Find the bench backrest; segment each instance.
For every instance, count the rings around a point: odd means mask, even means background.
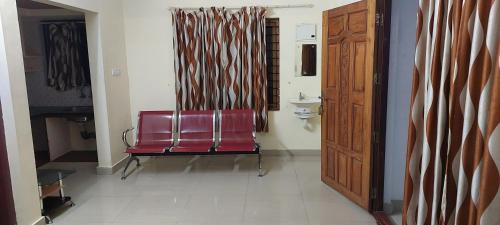
[[[173,142],[173,125],[174,111],[142,111],[139,113],[138,126],[137,141],[136,145],[157,145],[170,146]]]
[[[179,112],[178,127],[179,141],[185,142],[189,142],[208,141],[208,140],[215,141],[215,116],[214,111],[210,110],[203,111],[183,111]]]
[[[219,133],[220,131],[219,141],[223,141],[237,143],[244,143],[253,142],[255,139],[255,118],[254,111],[250,109],[245,109],[241,110],[221,110],[219,116]]]

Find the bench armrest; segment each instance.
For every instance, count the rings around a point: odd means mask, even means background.
[[[134,130],[136,128],[131,127],[133,128],[130,128],[126,130],[122,133],[122,141],[127,148],[130,148],[131,146],[128,142],[127,135],[129,132]]]

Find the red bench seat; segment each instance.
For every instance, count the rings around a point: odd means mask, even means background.
[[[176,120],[174,111],[143,111],[139,113],[136,145],[132,146],[127,142],[127,134],[131,129],[124,132],[122,137],[123,141],[127,147],[126,152],[130,157],[123,171],[122,179],[126,179],[126,172],[131,162],[135,160],[140,167],[138,156],[194,155],[240,154],[258,154],[259,176],[262,176],[261,165],[261,154],[259,145],[255,141],[255,116],[253,110],[223,110],[219,112],[219,127],[218,132],[219,136],[218,143],[215,142],[216,130],[216,116],[215,112],[211,110],[205,111],[180,111]],[[174,133],[175,124],[177,124],[177,142],[175,142]]]
[[[133,154],[149,153],[150,154],[160,154],[165,152],[168,147],[169,146],[161,145],[142,145],[140,146],[135,146],[128,148],[127,147],[126,153]]]
[[[174,141],[173,136],[173,123],[174,111],[140,111],[138,121],[137,138],[135,146],[128,146],[126,153],[153,153],[162,153],[172,146]]]
[[[197,153],[208,152],[212,149],[214,145],[215,135],[215,115],[214,111],[208,110],[206,111],[183,111],[179,113],[178,124],[178,142],[175,146],[170,149],[170,152]]]
[[[225,143],[223,144],[218,146],[216,150],[216,151],[221,152],[245,152],[249,151],[251,152],[256,150],[256,148],[254,144],[244,143]]]
[[[141,111],[139,114],[137,131],[136,144],[132,147],[127,140],[127,133],[134,129],[129,129],[123,132],[122,136],[122,140],[127,147],[126,151],[130,156],[122,174],[122,179],[126,179],[126,171],[133,160],[136,161],[137,167],[141,166],[138,158],[133,155],[139,154],[154,154],[158,155],[162,154],[170,148],[174,144],[173,131],[173,125],[174,111]]]
[[[253,110],[247,109],[249,110],[224,110],[220,111],[219,116],[219,142],[216,148],[216,151],[221,152],[251,152],[256,151],[257,147],[255,140],[255,118]]]

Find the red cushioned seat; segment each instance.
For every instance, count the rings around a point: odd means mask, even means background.
[[[255,148],[255,144],[247,143],[241,143],[243,144],[237,143],[232,144],[230,143],[225,143],[221,145],[219,145],[216,150],[216,151],[223,152],[240,152],[255,151],[256,147]]]
[[[127,149],[126,153],[134,154],[147,153],[155,154],[156,153],[161,154],[159,153],[164,153],[167,147],[166,147],[162,145],[149,145],[147,146],[144,145],[140,146],[134,146]]]
[[[196,153],[209,152],[213,146],[214,142],[214,138],[215,118],[214,111],[208,110],[206,111],[183,111],[179,113],[178,132],[179,136],[179,140],[177,144],[169,150],[171,152]]]
[[[136,154],[159,154],[163,153],[173,145],[173,119],[174,113],[171,111],[141,111],[139,114],[136,145],[128,148],[125,153]]]
[[[219,128],[220,134],[219,139],[219,143],[215,151],[222,152],[249,152],[256,151],[257,147],[255,140],[255,119],[253,110],[250,109],[246,110],[222,110],[219,115]]]
[[[169,151],[174,152],[182,152],[187,153],[192,152],[194,153],[207,152],[210,150],[213,145],[212,142],[204,142],[206,143],[198,144],[191,144],[183,143],[175,146]]]

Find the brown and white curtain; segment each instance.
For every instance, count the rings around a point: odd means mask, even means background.
[[[456,224],[500,225],[500,60],[500,0],[419,0],[416,55],[411,106],[404,204],[403,211],[403,224],[447,225]]]
[[[211,8],[194,11],[187,11],[180,9],[176,9],[172,12],[173,26],[177,105],[177,110],[235,109],[255,109],[256,115],[257,131],[267,131],[268,127],[267,92],[267,81],[265,37],[265,9],[260,7],[245,7],[236,11],[231,11],[224,8]]]

